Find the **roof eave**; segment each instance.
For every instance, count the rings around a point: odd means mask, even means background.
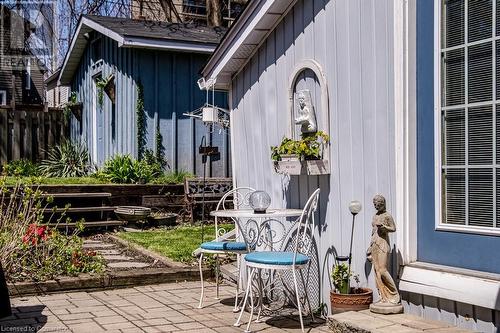
[[[174,40],[154,39],[150,38],[136,37],[125,37],[122,45],[123,47],[138,48],[146,48],[187,52],[204,53],[208,54],[213,53],[217,45],[213,43],[206,43],[186,42]]]
[[[250,2],[245,10],[230,29],[205,66],[202,71],[202,75],[207,79],[217,77],[216,86],[217,89],[229,89],[232,77],[246,64],[267,37],[281,20],[295,4],[296,0],[255,0]]]

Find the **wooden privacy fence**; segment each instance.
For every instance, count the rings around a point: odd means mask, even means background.
[[[69,136],[68,126],[64,119],[63,111],[59,110],[39,111],[23,111],[0,109],[0,164],[13,160],[23,158],[35,161],[46,158],[46,152],[48,148],[61,142],[61,140]]]

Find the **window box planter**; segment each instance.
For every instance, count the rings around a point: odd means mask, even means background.
[[[275,169],[277,173],[292,175],[323,175],[330,174],[330,168],[328,160],[308,160],[302,161],[298,159],[292,159],[277,161],[274,162]]]
[[[279,146],[271,146],[271,159],[274,160],[274,168],[277,173],[292,175],[319,175],[330,174],[330,167],[328,161],[328,153],[324,146],[329,145],[329,137],[324,131],[319,131],[312,134],[303,134],[301,140],[296,140],[284,137]]]

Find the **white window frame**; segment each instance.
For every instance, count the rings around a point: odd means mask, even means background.
[[[7,91],[5,90],[0,90],[0,105],[3,106],[7,105]]]
[[[434,134],[435,182],[435,230],[496,236],[500,236],[500,227],[487,227],[464,225],[447,224],[442,222],[442,163],[441,154],[442,150],[441,133],[442,124],[441,121],[441,85],[441,24],[442,6],[443,0],[433,2],[435,6],[434,27],[434,121]],[[495,29],[496,10],[496,1],[493,1],[492,15],[493,19],[492,25],[492,29]],[[492,56],[494,60],[496,51],[495,42],[493,39],[492,50]],[[465,31],[464,29],[465,38],[467,38],[467,16],[464,20]],[[495,86],[496,75],[493,72],[493,86]],[[493,61],[493,66],[492,70],[495,71],[495,61]],[[468,61],[466,52],[464,62]],[[492,205],[496,210],[496,201]],[[466,9],[468,1],[464,1]],[[464,86],[467,90],[467,81]],[[464,70],[467,71],[467,65]],[[496,191],[494,186],[493,191]],[[493,105],[497,103],[492,102]],[[493,214],[496,214],[494,210]]]

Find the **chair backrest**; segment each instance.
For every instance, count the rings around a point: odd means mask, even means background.
[[[237,209],[249,209],[250,207],[249,198],[252,193],[255,192],[255,189],[248,187],[237,187],[225,193],[223,197],[220,200],[217,205],[216,210]],[[218,223],[218,219],[219,218],[215,217],[215,235],[217,241],[227,231],[222,228],[219,228]],[[235,220],[235,227],[239,224],[237,224]]]
[[[296,223],[295,233],[294,256],[294,263],[298,253],[307,254],[310,250],[313,243],[314,228],[315,222],[315,213],[317,209],[319,200],[320,189],[318,187],[309,198],[304,207],[302,213],[300,217]]]

